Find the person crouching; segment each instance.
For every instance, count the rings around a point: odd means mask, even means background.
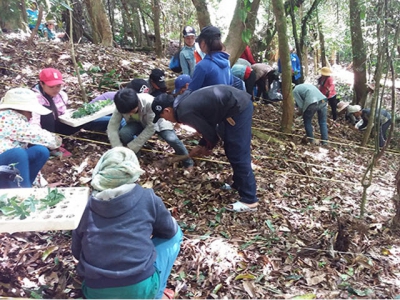
[[[154,190],[141,187],[137,182],[143,171],[134,152],[126,147],[116,147],[106,152],[101,158],[94,169],[91,184],[94,190],[90,197],[78,228],[73,231],[72,240],[72,252],[75,258],[79,260],[77,271],[84,279],[82,286],[83,295],[87,298],[120,299],[135,299],[162,298],[169,274],[179,252],[183,234],[176,221],[171,215],[160,198],[154,194]]]

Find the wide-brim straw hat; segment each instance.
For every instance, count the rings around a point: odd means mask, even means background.
[[[29,89],[25,88],[14,88],[9,90],[1,100],[0,103],[0,110],[5,109],[11,109],[36,113],[40,115],[46,115],[51,113],[51,111],[43,106],[38,102],[37,97],[35,93]]]
[[[366,86],[373,91],[375,90],[375,84],[373,83],[367,83]]]
[[[332,72],[330,68],[328,67],[322,67],[320,71],[321,75],[326,76],[331,76],[332,74]]]
[[[341,112],[343,110],[347,107],[348,107],[350,103],[348,102],[340,101],[337,105],[337,112]]]

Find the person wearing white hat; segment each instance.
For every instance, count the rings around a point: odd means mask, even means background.
[[[332,72],[330,68],[328,67],[323,67],[320,71],[321,76],[318,79],[318,83],[319,89],[321,92],[323,94],[327,97],[330,108],[331,106],[332,115],[332,119],[335,121],[337,118],[337,100],[336,95],[335,84],[332,76]]]
[[[0,105],[0,165],[14,165],[19,171],[22,178],[22,182],[17,182],[9,180],[0,180],[0,188],[27,187],[31,187],[37,175],[50,156],[47,148],[54,149],[59,147],[62,141],[61,138],[52,133],[37,126],[31,126],[29,122],[33,112],[43,116],[52,112],[38,103],[35,93],[27,88],[14,88],[9,90],[1,100]]]

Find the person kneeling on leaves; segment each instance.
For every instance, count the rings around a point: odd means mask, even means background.
[[[136,91],[130,88],[124,88],[116,93],[114,97],[115,109],[108,124],[107,132],[112,147],[121,146],[126,146],[137,153],[152,136],[155,132],[172,147],[177,155],[188,155],[188,151],[184,145],[179,139],[176,134],[172,123],[164,119],[159,120],[158,124],[153,124],[154,114],[151,108],[154,97],[146,93],[136,93]],[[193,165],[193,160],[189,158],[182,162],[185,168],[191,168]],[[126,125],[120,128],[122,118],[126,120]]]
[[[175,219],[171,215],[160,198],[150,189],[141,187],[137,182],[139,178],[144,172],[140,167],[137,157],[133,151],[124,147],[116,147],[106,152],[100,159],[93,171],[91,184],[94,190],[90,197],[78,227],[72,232],[72,254],[79,262],[77,268],[78,274],[83,277],[82,290],[85,297],[89,299],[159,299],[167,293],[166,286],[167,280],[180,250],[183,234]]]
[[[41,116],[51,114],[51,111],[39,104],[33,91],[25,88],[14,88],[9,90],[1,100],[0,105],[0,166],[15,166],[19,171],[18,176],[11,177],[9,181],[1,177],[0,184],[0,188],[14,188],[19,187],[30,188],[38,174],[49,158],[49,149],[53,149],[57,148],[61,145],[62,140],[59,136],[37,126],[31,126],[29,121],[34,113]]]
[[[151,105],[155,114],[154,123],[161,118],[174,122],[182,123],[192,127],[202,134],[202,138],[199,143],[190,153],[190,157],[209,155],[220,139],[219,133],[224,142],[224,150],[233,170],[233,182],[232,187],[236,189],[241,197],[239,201],[226,207],[230,211],[238,212],[257,211],[258,201],[256,194],[256,183],[251,164],[251,130],[253,107],[250,95],[244,91],[239,90],[231,86],[223,85],[216,85],[203,88],[196,91],[187,90],[174,100],[173,96],[165,94],[156,97]],[[222,132],[217,133],[217,126]]]

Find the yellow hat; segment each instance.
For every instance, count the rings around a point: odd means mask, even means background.
[[[322,67],[320,71],[321,75],[326,76],[331,76],[332,74],[332,72],[330,68],[328,67]]]

